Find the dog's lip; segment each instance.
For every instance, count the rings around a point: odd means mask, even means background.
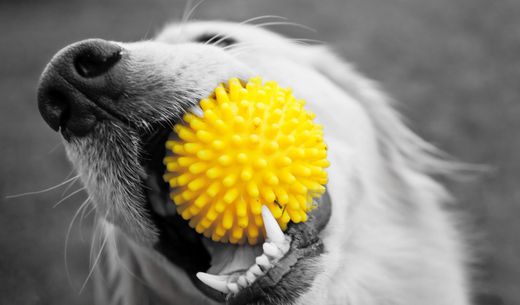
[[[288,249],[280,258],[270,261],[273,266],[265,268],[260,266],[263,275],[257,275],[253,283],[249,284],[245,287],[238,287],[238,292],[232,292],[224,293],[210,287],[201,282],[197,283],[197,287],[203,291],[206,295],[219,302],[225,302],[228,304],[249,304],[254,300],[258,300],[265,297],[266,291],[273,289],[277,289],[277,285],[296,270],[298,263],[309,258],[307,254],[313,251],[318,254],[323,253],[323,244],[320,238],[317,237],[315,240],[301,248],[291,242],[287,245]],[[234,272],[231,276],[235,278],[232,282],[236,284],[236,279],[240,276],[246,273]],[[289,234],[284,234],[286,239],[292,239]],[[253,264],[249,269],[254,266],[259,265]],[[311,258],[316,255],[310,255]]]
[[[285,254],[275,266],[270,269],[262,276],[257,278],[253,284],[240,290],[235,294],[231,294],[227,295],[226,300],[227,304],[232,305],[240,305],[254,303],[262,298],[269,299],[273,296],[269,296],[269,290],[275,290],[281,281],[295,273],[299,263],[305,260],[310,259],[324,252],[324,246],[321,238],[317,238],[315,241],[303,248],[298,248],[291,245],[291,249]],[[301,287],[303,291],[306,287]]]
[[[244,287],[240,287],[237,292],[225,294],[215,290],[211,289],[215,300],[237,305],[254,303],[276,304],[271,301],[278,299],[282,301],[290,303],[293,299],[302,294],[310,287],[316,273],[308,270],[314,270],[315,259],[325,251],[325,247],[321,238],[320,233],[327,224],[331,214],[331,206],[329,194],[325,193],[319,200],[322,209],[315,209],[309,215],[309,220],[304,223],[290,223],[283,237],[291,239],[288,249],[280,258],[272,262],[273,265],[264,270],[262,275],[258,276],[252,283]],[[302,283],[292,291],[290,296],[283,296],[285,291],[284,286],[292,286],[295,281]],[[207,287],[201,287],[207,289]]]
[[[257,278],[254,283],[235,294],[228,295],[226,299],[229,305],[235,305],[255,303],[259,303],[263,299],[265,304],[272,304],[273,296],[277,294],[279,299],[284,293],[284,289],[278,286],[291,281],[290,278],[299,277],[307,277],[298,281],[302,284],[298,287],[294,288],[299,291],[291,291],[292,297],[285,296],[285,300],[278,301],[290,303],[291,299],[305,292],[311,284],[316,272],[308,272],[310,264],[305,261],[313,260],[326,251],[320,234],[327,224],[330,218],[332,209],[331,201],[328,192],[325,192],[319,200],[320,207],[310,212],[308,222],[298,223],[289,223],[287,231],[283,233],[291,238],[290,248],[283,257],[278,260],[275,265],[271,268],[262,276]],[[300,274],[296,273],[301,270]]]

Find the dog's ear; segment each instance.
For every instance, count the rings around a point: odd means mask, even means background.
[[[454,167],[454,163],[445,161],[445,154],[413,133],[403,122],[400,116],[394,108],[394,101],[384,94],[376,83],[362,76],[354,67],[343,60],[328,48],[321,46],[311,46],[309,51],[307,59],[312,67],[335,83],[349,95],[361,103],[369,116],[377,132],[378,140],[382,156],[396,166],[405,166],[410,169],[432,175],[441,175],[452,174]]]

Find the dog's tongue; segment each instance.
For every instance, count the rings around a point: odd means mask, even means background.
[[[203,237],[203,242],[211,256],[211,267],[205,272],[212,274],[232,274],[239,271],[243,272],[253,265],[257,256],[261,255],[263,251],[261,245],[252,246],[248,245],[233,245],[228,243],[226,244],[217,242],[204,238]]]

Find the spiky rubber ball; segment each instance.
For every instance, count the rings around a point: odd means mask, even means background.
[[[200,101],[201,114],[188,113],[183,117],[184,123],[176,125],[170,139],[166,142],[167,154],[164,160],[166,167],[164,178],[170,185],[172,201],[176,204],[177,212],[198,232],[215,241],[254,245],[264,240],[265,233],[261,213],[262,205],[266,205],[284,231],[289,221],[297,223],[306,221],[314,199],[324,193],[327,176],[325,169],[329,165],[322,126],[314,122],[315,115],[304,108],[305,101],[294,97],[290,89],[280,87],[276,82],[270,81],[263,83],[260,77],[250,79],[246,84],[235,78],[230,79],[228,84],[220,84],[209,97]]]

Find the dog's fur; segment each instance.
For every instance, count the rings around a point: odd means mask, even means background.
[[[416,305],[462,305],[469,304],[465,245],[457,227],[457,219],[447,211],[448,193],[432,176],[452,174],[450,165],[437,157],[437,151],[410,131],[400,120],[387,96],[372,82],[363,77],[350,66],[323,46],[304,46],[263,29],[248,25],[216,22],[192,22],[186,24],[169,26],[152,41],[120,44],[131,59],[120,76],[129,84],[122,110],[143,130],[165,117],[178,119],[180,108],[207,95],[217,84],[231,77],[247,78],[258,75],[292,88],[296,97],[307,99],[309,109],[316,113],[318,121],[323,124],[330,162],[328,190],[332,201],[332,215],[329,223],[320,235],[326,250],[314,263],[315,272],[309,290],[291,300],[295,304],[341,304],[364,305],[387,304]],[[81,175],[99,215],[97,242],[102,250],[99,256],[95,255],[97,269],[93,280],[98,304],[213,304],[211,300],[197,290],[180,267],[169,262],[150,246],[157,237],[157,232],[143,207],[143,196],[139,178],[145,174],[137,162],[140,151],[137,134],[109,121],[98,126],[90,137],[70,140],[66,145],[69,156]],[[203,34],[215,34],[238,42],[235,46],[223,47],[193,42]],[[214,42],[226,40],[217,37]]]

